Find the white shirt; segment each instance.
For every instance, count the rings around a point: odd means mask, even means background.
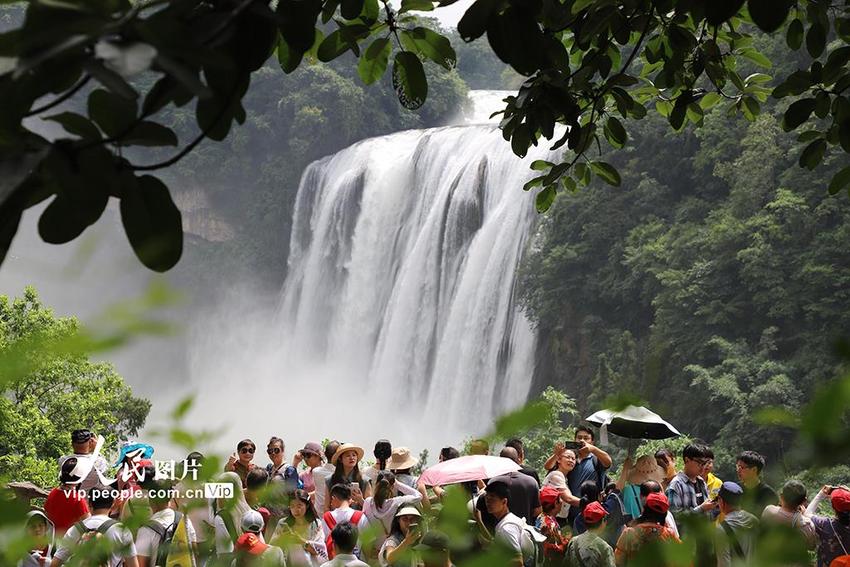
[[[153,530],[147,526],[143,526],[138,529],[137,537],[135,542],[137,555],[153,559],[155,559],[161,542],[160,536]],[[167,529],[174,523],[175,517],[175,511],[170,508],[166,508],[151,515],[150,520],[159,523],[163,528]],[[189,542],[194,544],[197,540],[195,531],[190,519],[184,516],[186,520],[186,524]]]
[[[325,563],[320,567],[369,567],[368,563],[358,560],[356,556],[349,554],[341,554],[334,557],[335,558]]]
[[[317,511],[321,514],[325,509],[325,505],[326,487],[327,479],[331,477],[335,471],[335,467],[328,462],[321,467],[313,468],[313,478],[315,487],[314,498],[314,504]]]
[[[216,552],[220,554],[225,553],[232,553],[234,550],[233,540],[230,534],[227,530],[226,524],[220,515],[216,515],[214,519],[215,544]],[[239,526],[234,526],[234,529],[238,530]],[[237,532],[234,536],[239,536]]]
[[[379,548],[384,542],[390,532],[393,520],[398,509],[407,504],[414,504],[421,501],[421,495],[417,491],[415,495],[408,495],[393,497],[386,500],[382,509],[377,509],[373,496],[365,499],[363,507],[363,511],[369,521],[369,525],[380,528],[375,535],[375,547]]]
[[[132,535],[122,524],[116,523],[107,530],[103,536],[114,545],[115,550],[110,556],[108,563],[109,567],[117,567],[122,560],[131,558],[137,555]],[[59,559],[64,563],[71,557],[80,540],[84,534],[80,533],[75,523],[66,533],[54,557]],[[105,515],[96,515],[83,520],[83,525],[90,530],[95,530],[110,518]]]
[[[356,511],[349,507],[344,508],[339,508],[330,512],[336,521],[336,525],[345,522],[350,522],[352,517]],[[369,521],[365,513],[362,513],[360,519],[357,524],[357,527],[360,533],[369,526]],[[324,517],[322,520],[322,526],[324,537],[327,538],[332,531],[324,520]]]
[[[525,523],[523,520],[512,513],[509,513],[497,523],[495,530],[495,537],[500,540],[519,555],[522,555],[524,559],[533,556],[534,552],[534,544],[525,533],[524,527]]]

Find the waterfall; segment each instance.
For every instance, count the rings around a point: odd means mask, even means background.
[[[479,123],[501,106],[502,93],[473,93],[474,112],[467,125],[403,132],[363,141],[311,164],[303,174],[295,203],[287,273],[277,309],[263,332],[249,332],[229,350],[237,357],[253,341],[265,341],[269,351],[237,362],[206,362],[206,373],[244,372],[271,395],[280,391],[288,409],[305,397],[314,405],[315,418],[305,424],[280,423],[280,431],[306,440],[328,435],[369,444],[381,436],[416,447],[458,443],[465,437],[486,432],[494,417],[527,401],[534,369],[535,333],[515,300],[517,269],[536,221],[533,196],[522,191],[522,184],[535,174],[529,168],[530,160],[548,157],[547,149],[534,148],[524,161],[514,156],[495,125]]]

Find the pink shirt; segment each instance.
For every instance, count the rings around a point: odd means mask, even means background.
[[[299,475],[301,480],[303,484],[303,489],[308,492],[314,492],[316,488],[315,483],[313,477],[313,469],[309,469],[304,471]]]

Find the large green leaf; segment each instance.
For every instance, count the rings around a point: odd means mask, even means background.
[[[140,261],[150,269],[161,272],[167,271],[177,263],[182,255],[183,241],[182,219],[179,211],[171,198],[167,187],[159,180],[152,176],[141,176],[135,184],[129,184],[125,187],[121,197],[120,210],[122,222],[131,245]]]
[[[447,69],[451,69],[457,64],[457,56],[448,39],[440,34],[430,29],[422,27],[417,27],[412,30],[403,30],[400,35],[402,44],[406,50],[418,53]]]
[[[744,0],[711,0],[704,3],[706,20],[713,25],[718,25],[723,23],[738,13],[744,3]]]
[[[613,147],[618,148],[622,148],[625,144],[627,140],[627,133],[622,124],[617,118],[612,116],[607,119],[603,132],[606,138]]]
[[[362,81],[366,84],[371,84],[382,77],[387,68],[391,49],[391,43],[388,37],[376,39],[365,51],[359,60],[358,69],[358,73]]]
[[[804,27],[802,21],[799,19],[794,19],[789,25],[786,34],[786,40],[788,47],[794,50],[799,49],[802,45],[804,34]]]
[[[615,186],[619,186],[621,183],[621,179],[620,175],[616,169],[608,163],[599,161],[590,162],[590,167],[595,174],[608,184]]]
[[[464,41],[470,42],[484,34],[487,29],[489,18],[501,2],[498,0],[476,0],[467,10],[459,22],[457,28],[459,33]]]
[[[394,61],[392,72],[393,85],[401,105],[410,110],[416,110],[424,104],[428,93],[428,84],[421,61],[413,52],[403,51],[396,54]]]
[[[755,24],[765,32],[773,32],[780,28],[787,18],[791,5],[787,0],[748,0],[748,9],[751,17]]]
[[[91,92],[88,99],[88,114],[107,136],[114,137],[125,131],[136,118],[137,106],[134,101],[121,96],[113,92],[102,89],[98,89]]]
[[[809,144],[803,151],[800,157],[799,162],[800,166],[810,170],[814,170],[819,165],[823,159],[827,146],[826,140],[820,139]]]
[[[176,135],[173,130],[156,122],[148,121],[142,121],[134,126],[128,135],[121,139],[121,144],[126,145],[155,146],[177,146],[178,140]]]
[[[329,34],[321,43],[317,51],[317,56],[320,61],[325,62],[329,62],[335,59],[350,49],[351,47],[350,43],[343,37],[342,32],[338,29]]]
[[[98,140],[102,138],[97,127],[87,118],[81,115],[71,112],[63,112],[58,114],[45,117],[43,119],[57,122],[68,132],[84,139],[93,140]]]
[[[536,195],[535,202],[536,210],[540,213],[544,213],[549,210],[556,197],[556,185],[549,185],[542,190]]]
[[[315,39],[315,23],[322,10],[322,2],[318,0],[279,0],[276,9],[279,19],[279,31],[294,57],[302,55],[310,49]]]
[[[410,11],[432,11],[434,8],[434,2],[431,0],[402,0],[399,12],[401,14]]]
[[[787,132],[795,129],[807,121],[816,107],[816,100],[813,98],[804,98],[791,104],[784,114],[782,121],[782,127]]]
[[[806,44],[808,52],[814,58],[818,58],[823,52],[826,46],[827,31],[819,21],[816,21],[812,23],[806,36]]]
[[[850,186],[850,166],[844,168],[834,175],[829,185],[829,193],[834,195],[846,187]]]

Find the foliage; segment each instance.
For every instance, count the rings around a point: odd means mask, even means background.
[[[0,36],[0,94],[4,101],[0,133],[4,172],[0,195],[0,251],[4,257],[25,209],[52,198],[38,222],[43,240],[57,244],[73,240],[101,216],[111,196],[121,200],[122,224],[139,259],[152,270],[166,271],[180,259],[183,247],[181,218],[166,187],[148,174],[175,165],[207,138],[220,142],[249,117],[243,101],[256,74],[274,52],[283,71],[292,73],[306,62],[328,62],[354,54],[360,79],[370,85],[388,72],[400,103],[407,109],[421,108],[430,92],[427,64],[451,70],[458,57],[448,38],[411,12],[433,11],[434,1],[408,1],[395,9],[385,0],[287,0],[270,3],[262,0],[109,2],[28,2],[24,23]],[[849,6],[835,7],[822,0],[783,2],[766,9],[762,0],[725,0],[706,4],[687,0],[584,0],[520,2],[505,0],[476,0],[457,26],[462,40],[470,42],[486,34],[494,53],[526,79],[516,96],[508,97],[501,128],[515,153],[521,156],[543,136],[572,151],[562,163],[541,162],[543,173],[524,188],[540,187],[536,207],[547,211],[560,187],[572,190],[595,177],[617,186],[623,177],[610,162],[585,156],[603,137],[612,148],[624,148],[630,135],[623,121],[642,118],[653,107],[678,131],[688,122],[701,126],[707,111],[725,100],[728,109],[754,121],[769,98],[800,97],[786,109],[782,125],[786,131],[803,129],[799,165],[811,171],[835,148],[850,151],[850,109],[845,92],[850,85]],[[756,28],[786,39],[784,53],[800,51],[804,42],[811,60],[770,89],[771,77],[759,71],[772,65],[759,46]],[[198,129],[181,150],[166,158],[159,149],[179,145],[180,139],[164,119],[172,107],[181,109],[197,100],[192,121]],[[68,134],[50,141],[23,124],[34,115],[58,123]],[[850,183],[850,169],[844,168],[824,184],[837,193]],[[61,103],[86,95],[85,112],[58,111]],[[317,121],[315,109],[305,108],[301,117],[308,123]],[[839,40],[826,45],[832,30]],[[440,7],[456,0],[440,0]]]
[[[28,480],[44,486],[54,486],[57,473],[55,459],[71,451],[69,432],[74,429],[87,428],[105,436],[107,447],[115,447],[118,441],[137,434],[144,423],[150,409],[150,401],[133,396],[129,388],[108,362],[91,362],[85,354],[78,352],[55,353],[48,350],[28,349],[29,373],[0,386],[0,475],[16,480]],[[12,299],[0,295],[0,356],[36,337],[60,340],[77,335],[80,329],[76,319],[56,317],[50,309],[43,305],[34,289],[28,287],[21,298]]]

